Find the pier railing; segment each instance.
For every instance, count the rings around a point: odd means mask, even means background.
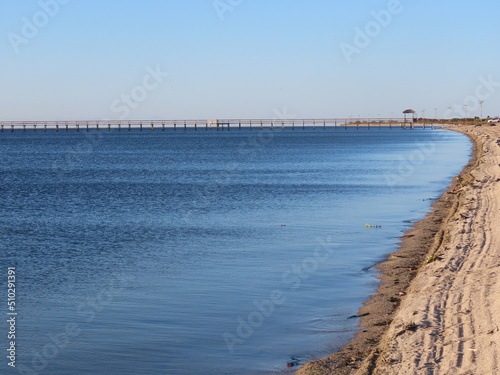
[[[267,129],[271,130],[288,128],[295,129],[317,128],[358,127],[397,127],[408,128],[434,126],[436,122],[414,122],[400,118],[377,118],[373,119],[365,118],[319,118],[317,119],[223,119],[201,120],[113,120],[49,121],[0,121],[0,132],[19,130],[45,131],[50,130],[60,131],[119,130],[129,130],[136,129],[152,131],[170,129],[219,130],[217,131],[246,128],[262,130]]]

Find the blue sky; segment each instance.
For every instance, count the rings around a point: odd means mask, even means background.
[[[153,118],[176,119],[293,117],[297,118],[398,116],[406,108],[410,107],[428,116],[448,117],[479,114],[478,100],[484,100],[483,115],[500,115],[500,3],[496,0],[471,1],[387,0],[352,1],[342,0],[297,1],[287,0],[151,0],[114,2],[99,0],[0,0],[0,97],[0,120],[126,119]]]

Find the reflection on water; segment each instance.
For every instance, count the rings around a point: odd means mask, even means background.
[[[440,130],[334,129],[301,131],[159,132],[61,133],[4,133],[0,135],[1,172],[0,203],[0,264],[17,267],[19,312],[18,363],[22,368],[52,375],[83,374],[260,374],[284,371],[292,356],[306,360],[327,354],[353,335],[355,322],[347,320],[376,285],[373,272],[363,270],[397,247],[397,238],[407,226],[403,220],[415,220],[424,215],[431,202],[468,160],[470,144],[464,135]],[[408,163],[424,145],[437,145],[416,162]],[[365,228],[366,223],[383,226],[379,228]]]

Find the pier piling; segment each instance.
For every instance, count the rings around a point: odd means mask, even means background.
[[[127,128],[129,132],[134,128],[143,131],[144,128],[148,128],[152,131],[159,130],[161,123],[161,130],[172,129],[177,130],[177,123],[186,130],[200,130],[204,123],[205,130],[230,131],[231,128],[241,130],[248,127],[251,131],[255,126],[262,131],[267,129],[272,131],[280,129],[284,132],[288,128],[294,130],[302,125],[302,129],[318,130],[321,126],[326,131],[330,125],[336,129],[343,126],[344,128],[353,127],[360,128],[385,127],[392,128],[399,125],[402,129],[429,128],[434,128],[433,122],[422,121],[417,123],[404,121],[400,118],[377,118],[373,119],[359,118],[355,121],[351,119],[330,118],[290,119],[256,119],[200,120],[132,120],[123,123],[119,120],[105,121],[0,121],[0,132],[13,131],[26,131],[30,130],[37,131],[43,129],[44,133],[48,130],[58,132],[64,128],[67,132],[73,129],[77,132],[84,129],[88,131],[93,130],[99,131],[102,126],[109,132],[113,129],[121,130]]]

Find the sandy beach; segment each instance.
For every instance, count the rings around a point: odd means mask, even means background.
[[[339,352],[321,360],[308,363],[298,371],[296,375],[327,374],[384,375],[417,374],[434,375],[457,374],[482,375],[499,373],[500,330],[500,217],[500,127],[487,124],[480,126],[453,126],[449,129],[467,134],[476,143],[473,159],[454,180],[446,192],[433,204],[431,212],[403,236],[401,248],[377,267],[381,273],[381,286],[359,311],[361,328],[354,339]]]

